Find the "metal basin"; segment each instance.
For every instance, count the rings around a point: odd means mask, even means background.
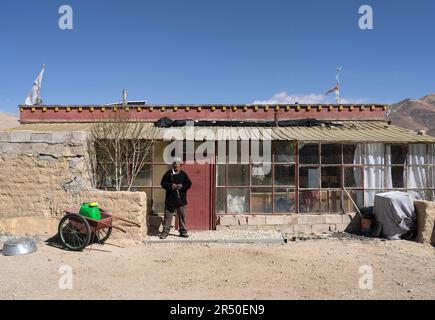
[[[29,238],[15,238],[17,239],[12,239],[5,242],[3,247],[2,254],[5,256],[14,256],[30,254],[38,250],[37,249],[36,243],[33,239]]]

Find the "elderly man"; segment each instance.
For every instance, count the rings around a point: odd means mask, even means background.
[[[177,210],[179,217],[179,229],[180,237],[188,238],[185,207],[187,204],[187,192],[191,187],[192,184],[189,178],[185,172],[181,170],[181,164],[178,162],[174,162],[172,169],[166,172],[161,181],[161,186],[166,190],[165,205],[165,210],[163,226],[163,231],[159,239],[165,239],[169,235],[174,214]]]

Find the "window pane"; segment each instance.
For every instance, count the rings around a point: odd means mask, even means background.
[[[329,205],[329,212],[332,213],[338,213],[342,212],[341,207],[341,191],[328,191]]]
[[[251,213],[272,213],[272,189],[270,188],[252,188],[251,193]]]
[[[270,164],[265,164],[263,165],[253,165],[252,168],[252,185],[272,185],[272,165]]]
[[[305,145],[300,145],[299,156],[299,162],[302,164],[318,164],[319,162],[319,145],[315,144],[307,144]]]
[[[152,165],[148,164],[149,165],[144,165],[144,166],[138,174],[133,184],[134,186],[141,187],[151,186],[152,184],[151,173],[151,169]]]
[[[227,199],[227,212],[230,213],[236,213],[240,214],[245,213],[249,213],[249,189],[245,188],[228,188],[227,191],[228,192]]]
[[[321,160],[322,164],[341,164],[342,162],[342,146],[339,144],[322,144],[321,149]]]
[[[301,167],[299,170],[299,182],[300,188],[313,188],[311,189],[319,188],[319,168],[311,168]]]
[[[362,188],[363,186],[362,168],[356,167],[345,167],[344,170],[345,187],[348,188]]]
[[[226,175],[225,170],[226,166],[224,165],[218,165],[216,166],[217,174],[217,185],[220,186],[225,186],[225,177]]]
[[[155,214],[160,214],[164,213],[165,205],[165,195],[166,193],[164,189],[153,188],[152,208],[152,213]]]
[[[228,165],[228,185],[233,186],[245,186],[249,185],[249,174],[250,176],[249,169],[249,165]]]
[[[275,159],[275,162],[280,163],[292,163],[295,161],[294,156],[295,151],[294,150],[295,146],[292,142],[286,141],[274,141],[273,143],[273,147]]]
[[[340,188],[341,186],[341,167],[322,167],[321,172],[321,184],[322,188]]]
[[[355,155],[356,145],[352,145],[346,144],[344,145],[343,146],[343,163],[346,164],[361,164],[360,161],[356,161],[355,163]],[[357,160],[359,160],[358,158]]]
[[[404,167],[391,167],[392,182],[393,188],[404,188]]]
[[[275,213],[295,213],[296,209],[295,193],[294,190],[295,189],[278,188],[276,189],[275,190],[274,203],[275,209]]]
[[[318,191],[303,191],[301,192],[300,193],[300,198],[299,203],[300,201],[299,212],[302,213],[315,213],[320,212],[320,192]]]
[[[405,145],[391,145],[391,164],[402,165],[400,164],[405,164],[406,160],[407,152],[407,146]]]
[[[177,157],[181,160],[183,160],[183,151],[184,145],[183,141],[176,141],[178,142],[173,141],[169,142],[165,141],[156,141],[154,145],[154,162],[161,163],[166,163],[166,161],[170,161],[175,158],[177,152]],[[171,147],[169,147],[168,152],[171,151],[170,155],[166,155],[171,159],[164,159],[164,154],[167,146],[169,146],[171,143]],[[171,165],[173,163],[167,163]]]
[[[362,208],[363,206],[363,191],[355,190],[349,190],[348,192],[352,199],[358,207],[358,208]],[[355,207],[346,192],[344,192],[343,195],[343,210],[347,213],[353,213],[357,211]]]
[[[250,142],[246,140],[247,141],[236,141],[230,140],[228,143],[228,163],[233,164],[248,164],[249,162],[249,146]]]
[[[293,165],[275,165],[275,185],[286,186],[295,186],[295,166]]]
[[[385,168],[383,167],[365,167],[364,178],[365,182],[365,186],[363,186],[367,189],[383,189],[385,184]]]
[[[216,210],[217,214],[223,214],[226,212],[225,209],[226,189],[224,188],[217,188],[216,203]]]
[[[171,167],[170,165],[154,165],[153,168],[153,186],[160,187],[161,185],[161,181],[164,175]]]

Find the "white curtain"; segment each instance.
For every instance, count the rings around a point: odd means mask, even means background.
[[[377,166],[375,167],[365,167],[364,172],[364,207],[369,207],[374,205],[375,191],[368,191],[371,189],[381,190],[392,187],[391,169],[386,170],[385,165],[386,155],[387,153],[387,160],[391,162],[391,152],[390,148],[386,149],[384,144],[374,143],[376,144],[361,144],[356,147],[354,158],[354,164],[358,164],[362,163],[367,166]],[[361,178],[355,170],[355,179],[358,185],[361,183]],[[360,204],[362,199],[357,199]]]
[[[407,189],[422,189],[421,191],[409,190],[409,192],[414,198],[419,199],[427,199],[426,192],[428,188],[427,181],[428,183],[428,175],[427,168],[422,165],[428,164],[427,149],[427,145],[423,144],[410,144],[408,148],[407,162],[408,166],[407,173]]]

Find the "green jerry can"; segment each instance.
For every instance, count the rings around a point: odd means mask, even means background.
[[[80,208],[80,215],[87,217],[94,220],[101,220],[101,213],[99,208],[98,207],[98,203],[92,202],[90,203],[83,203]]]

